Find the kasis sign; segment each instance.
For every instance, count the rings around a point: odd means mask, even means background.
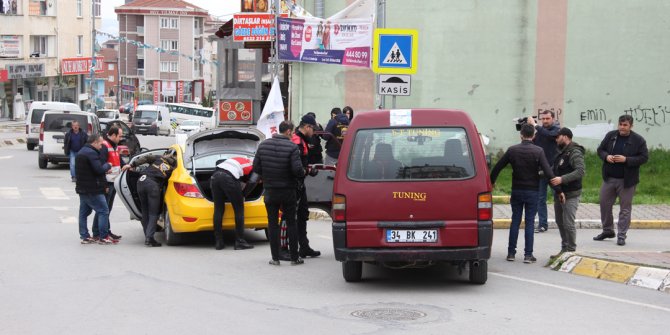
[[[62,74],[64,75],[68,75],[89,74],[92,66],[92,57],[83,57],[81,58],[67,58],[62,60],[61,66]],[[95,73],[103,73],[103,57],[96,57]]]

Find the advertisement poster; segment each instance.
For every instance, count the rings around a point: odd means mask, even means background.
[[[0,58],[20,58],[21,45],[19,36],[9,35],[0,36]]]
[[[177,84],[177,93],[176,102],[179,103],[183,103],[184,87],[184,82],[182,81],[178,81]]]
[[[274,0],[241,0],[241,12],[245,13],[250,12],[262,13],[265,12],[271,12],[271,10]],[[294,0],[281,0],[281,17],[288,17],[291,9],[297,7]]]
[[[304,18],[300,19],[286,18],[279,18],[278,31],[278,39],[279,57],[280,61],[332,64],[360,67],[370,67],[373,26],[369,20],[360,19],[327,20],[315,18]]]
[[[153,100],[154,104],[158,103],[160,99],[161,82],[158,80],[154,80],[153,83]]]
[[[67,58],[62,60],[61,65],[62,74],[66,75],[89,74],[92,66],[92,57],[82,57],[80,58]],[[103,67],[104,57],[96,57],[95,73],[103,73]]]
[[[229,122],[251,124],[252,122],[252,100],[221,100],[219,107],[220,114],[219,115],[219,121],[224,124]]]
[[[249,14],[235,14],[233,17],[233,37],[235,42],[271,41],[274,41],[275,29],[274,15],[270,14],[263,14],[251,13]]]

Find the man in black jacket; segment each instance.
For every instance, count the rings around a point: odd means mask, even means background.
[[[307,236],[307,222],[309,218],[309,207],[307,199],[307,195],[303,177],[299,181],[297,192],[298,201],[297,210],[297,224],[299,248],[299,255],[301,258],[312,257],[317,257],[321,255],[320,251],[313,250],[310,246]],[[308,171],[309,162],[308,153],[308,140],[314,136],[314,131],[317,125],[316,120],[310,115],[303,116],[299,125],[292,137],[292,142],[299,146],[301,162],[304,170]]]
[[[522,126],[520,133],[522,142],[509,148],[491,171],[491,183],[494,184],[500,171],[508,164],[512,165],[513,172],[512,177],[512,189],[510,202],[512,210],[512,220],[510,228],[507,261],[514,261],[521,217],[525,207],[525,238],[524,263],[533,263],[537,261],[533,254],[534,230],[534,220],[537,209],[537,203],[540,176],[537,171],[542,170],[547,178],[552,179],[554,175],[541,148],[532,143],[535,131],[533,126],[527,123]],[[559,188],[556,193],[561,193]]]
[[[630,224],[632,208],[632,202],[636,187],[639,182],[639,168],[648,161],[648,151],[645,139],[640,135],[632,131],[633,119],[631,115],[621,115],[618,120],[618,129],[607,133],[597,150],[599,156],[603,161],[602,172],[603,182],[600,192],[600,201],[601,221],[603,228],[603,232],[592,239],[599,241],[615,237],[613,225],[613,217],[612,208],[618,196],[620,203],[620,210],[617,226],[618,234],[617,245],[624,246]]]
[[[98,218],[99,231],[100,235],[99,244],[114,244],[119,241],[111,239],[108,235],[108,225],[109,211],[106,200],[107,182],[105,176],[111,168],[110,163],[103,163],[100,158],[100,150],[103,144],[100,135],[95,134],[88,137],[87,143],[78,153],[76,157],[76,167],[75,171],[76,181],[76,191],[80,198],[79,219],[79,231],[82,244],[88,244],[96,242],[89,235],[87,224],[87,218],[94,209]]]
[[[64,151],[65,155],[69,157],[70,161],[70,170],[72,183],[76,181],[75,170],[76,160],[75,158],[79,150],[81,150],[87,142],[88,138],[88,134],[84,131],[80,129],[80,125],[78,121],[73,121],[71,125],[71,129],[65,134],[64,145]]]
[[[556,140],[560,127],[555,120],[555,115],[553,111],[549,110],[543,110],[539,116],[541,124],[537,124],[533,117],[528,117],[527,122],[535,127],[536,133],[532,143],[542,148],[547,161],[551,164],[557,154],[557,144]],[[540,178],[539,187],[538,210],[538,225],[536,231],[539,233],[547,231],[548,227],[547,218],[548,220],[547,209],[547,196],[548,178]]]
[[[305,173],[300,158],[300,152],[298,146],[291,142],[294,125],[289,121],[283,121],[279,126],[279,134],[274,134],[271,138],[264,141],[259,145],[252,169],[261,176],[265,190],[264,199],[268,216],[268,225],[272,258],[270,265],[280,265],[279,257],[280,235],[278,215],[281,207],[282,215],[286,220],[289,239],[289,248],[292,265],[304,264],[303,260],[299,258],[298,249],[298,236],[296,226],[296,190],[298,186],[298,180],[303,177]]]

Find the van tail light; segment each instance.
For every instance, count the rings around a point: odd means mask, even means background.
[[[41,122],[40,124],[39,141],[44,141],[44,122]]]
[[[332,200],[332,215],[333,221],[345,221],[346,215],[346,199],[344,195],[334,194]]]
[[[492,220],[493,214],[492,197],[491,193],[483,193],[478,195],[478,220],[483,221]]]
[[[173,184],[176,191],[179,195],[190,198],[204,198],[196,186],[192,184],[174,182]]]

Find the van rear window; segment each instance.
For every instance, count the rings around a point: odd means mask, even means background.
[[[50,132],[66,132],[71,129],[71,125],[74,120],[78,121],[80,125],[80,129],[87,131],[88,125],[87,116],[83,115],[65,114],[49,114],[44,117],[44,123],[45,131]]]
[[[347,176],[353,180],[369,181],[378,180],[422,180],[429,179],[434,180],[465,179],[474,176],[474,167],[469,139],[464,128],[451,127],[447,128],[404,128],[382,129],[362,129],[357,132],[354,138],[353,148],[349,161]]]
[[[41,121],[44,114],[44,112],[48,109],[33,109],[32,115],[31,118],[31,123],[34,124],[39,124]]]

